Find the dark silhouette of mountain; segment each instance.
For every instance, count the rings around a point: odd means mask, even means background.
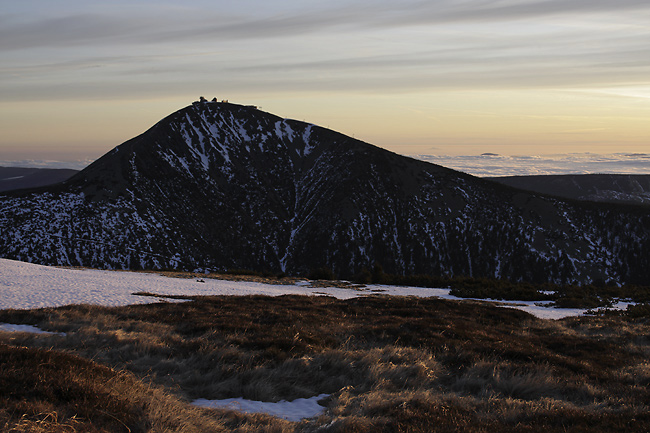
[[[50,264],[122,268],[247,269],[304,274],[315,268],[327,267],[342,277],[349,277],[378,262],[389,273],[486,276],[530,281],[573,282],[647,282],[650,277],[650,216],[645,207],[583,204],[525,192],[429,163],[404,157],[327,129],[302,122],[280,118],[253,108],[234,104],[202,102],[186,107],[162,120],[147,131],[117,147],[66,182],[42,189],[17,191],[0,198],[0,257]]]
[[[650,175],[598,174],[586,174],[584,175],[550,175],[495,177],[491,179],[502,184],[530,191],[571,199],[615,203],[642,204],[650,205]]]
[[[0,167],[0,192],[26,188],[31,188],[49,185],[66,180],[78,172],[78,170],[68,169],[25,168],[21,167]]]

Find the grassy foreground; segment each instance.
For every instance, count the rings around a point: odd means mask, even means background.
[[[523,312],[477,303],[431,299],[374,297],[340,300],[327,297],[275,296],[193,298],[191,302],[165,303],[117,308],[78,306],[26,311],[0,310],[0,322],[34,325],[67,335],[41,335],[0,332],[0,427],[2,431],[49,432],[151,432],[174,431],[307,432],[575,432],[650,432],[650,323],[647,318],[622,314],[548,321],[537,319]],[[322,394],[332,394],[323,404],[328,410],[319,418],[293,423],[263,415],[247,415],[225,410],[198,409],[187,403],[193,399],[241,397],[272,402]]]

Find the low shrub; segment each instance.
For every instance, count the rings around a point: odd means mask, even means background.
[[[307,277],[312,280],[332,280],[336,279],[336,277],[331,269],[327,267],[322,267],[311,270]]]
[[[641,303],[643,304],[628,305],[626,309],[626,316],[633,318],[650,318],[650,303]]]

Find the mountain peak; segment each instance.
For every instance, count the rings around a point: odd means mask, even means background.
[[[341,276],[350,276],[379,262],[387,272],[502,277],[527,281],[586,282],[596,279],[614,282],[631,282],[649,276],[643,258],[626,251],[650,251],[650,220],[645,212],[583,205],[519,191],[431,164],[404,157],[319,126],[278,117],[254,107],[222,102],[198,102],[169,115],[142,134],[118,146],[64,184],[40,191],[0,198],[0,223],[8,229],[0,244],[0,256],[49,264],[128,268],[251,269],[304,273],[325,265]]]

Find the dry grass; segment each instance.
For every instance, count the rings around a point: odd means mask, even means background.
[[[474,432],[588,432],[621,431],[644,432],[650,431],[650,368],[648,364],[650,327],[646,320],[614,315],[543,321],[519,311],[475,303],[426,299],[375,297],[340,300],[325,297],[198,297],[192,302],[177,304],[166,303],[115,308],[80,306],[28,311],[0,311],[0,321],[31,324],[68,335],[0,334],[0,341],[12,347],[24,346],[56,349],[47,353],[93,360],[93,366],[137,383],[138,407],[165,407],[166,403],[148,404],[157,390],[177,405],[146,416],[150,420],[174,411],[183,419],[193,408],[182,402],[195,398],[244,398],[273,401],[330,393],[324,416],[294,424],[263,415],[245,415],[227,411],[200,411],[197,420],[216,423],[204,431],[228,431],[417,432],[453,431]],[[90,421],[93,426],[101,424],[88,416],[75,418],[60,409],[24,409],[16,410],[11,422],[41,422],[81,431],[73,423]],[[126,405],[115,417],[128,425],[130,406]],[[55,394],[41,400],[58,407],[62,403]],[[138,431],[161,431],[147,424]],[[81,388],[93,389],[91,382]]]
[[[227,431],[223,424],[207,416],[200,410],[181,402],[158,387],[145,384],[127,372],[113,370],[77,356],[57,351],[2,345],[0,349],[0,393],[1,397],[0,422],[3,431],[60,432],[94,431],[101,432],[136,432],[153,431],[182,432]]]

